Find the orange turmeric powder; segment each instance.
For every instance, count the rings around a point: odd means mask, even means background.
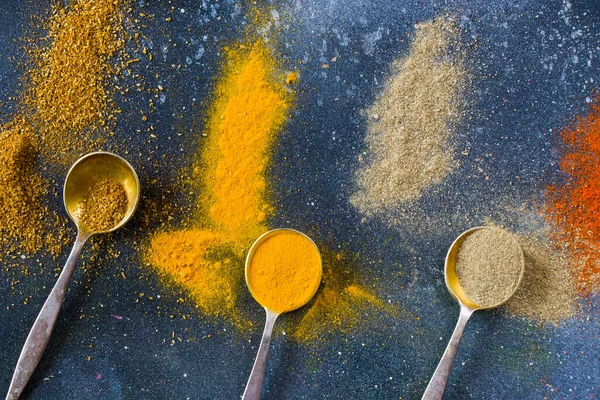
[[[268,309],[279,313],[291,311],[304,305],[313,297],[320,284],[322,272],[320,254],[312,241],[300,233],[290,230],[280,230],[270,233],[260,241],[253,250],[246,268],[246,277],[249,289],[257,302]]]
[[[201,174],[197,181],[201,184],[200,192],[206,195],[199,201],[201,216],[208,215],[213,225],[232,239],[245,241],[249,239],[253,240],[266,230],[264,223],[270,208],[264,198],[266,187],[264,173],[270,160],[267,153],[277,133],[284,123],[290,104],[290,95],[283,90],[282,83],[274,83],[275,61],[262,41],[258,40],[248,49],[243,47],[228,51],[230,64],[223,80],[217,87],[215,94],[216,102],[212,108],[209,123],[208,141],[202,153],[200,164],[206,167],[197,169]]]
[[[292,100],[292,95],[283,90],[283,76],[277,84],[275,78],[276,62],[261,39],[250,45],[227,50],[228,63],[215,90],[215,103],[210,111],[206,144],[194,169],[199,188],[197,226],[189,230],[158,234],[151,238],[149,260],[162,274],[168,276],[189,291],[202,311],[209,315],[229,315],[231,320],[239,320],[235,307],[239,290],[233,290],[243,284],[243,252],[255,238],[266,231],[265,219],[270,207],[264,196],[267,186],[264,174],[270,161],[268,150],[284,122]],[[229,254],[228,261],[224,262],[210,255],[219,249]]]

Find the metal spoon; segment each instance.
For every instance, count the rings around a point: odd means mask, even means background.
[[[140,184],[136,173],[129,163],[117,155],[107,152],[94,152],[86,155],[79,159],[71,168],[67,175],[64,187],[63,198],[66,210],[69,216],[77,226],[78,232],[73,248],[57,281],[41,310],[30,331],[22,350],[15,369],[6,400],[18,399],[25,388],[40,360],[48,342],[59,312],[71,277],[75,268],[77,259],[85,242],[94,234],[111,232],[121,227],[131,218],[138,204],[140,193]],[[100,232],[92,232],[78,219],[78,212],[89,189],[96,181],[108,178],[118,180],[123,186],[126,192],[128,200],[128,208],[122,220],[115,226],[108,230]]]
[[[473,228],[464,232],[454,241],[449,250],[446,258],[444,275],[447,288],[460,305],[460,315],[456,326],[445,351],[423,395],[422,400],[437,400],[442,399],[452,367],[457,349],[463,334],[464,329],[469,319],[474,312],[478,310],[489,309],[499,307],[511,298],[518,288],[523,277],[525,267],[524,256],[521,247],[513,237],[513,241],[520,255],[521,263],[521,271],[517,284],[511,293],[503,300],[496,304],[485,307],[480,306],[476,304],[465,295],[455,271],[456,259],[459,248],[467,237],[476,231],[483,229],[501,229],[499,228],[481,226]]]
[[[266,312],[266,322],[256,359],[243,395],[242,400],[259,400],[261,396],[268,351],[274,325],[277,318],[281,313],[272,310],[261,304],[264,308]],[[292,232],[303,236],[313,244],[315,250],[319,255],[319,272],[318,281],[320,282],[322,274],[322,263],[318,249],[312,240],[304,234],[295,229],[275,229],[267,232],[258,238],[251,247],[246,258],[245,271],[245,277],[247,285],[251,293],[253,289],[248,278],[248,273],[252,258],[257,248],[268,238],[283,231]],[[308,298],[304,304],[300,304],[297,308],[301,307],[310,301],[318,289],[318,284],[313,294]]]

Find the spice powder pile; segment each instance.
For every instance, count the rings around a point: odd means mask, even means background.
[[[47,189],[51,186],[38,167],[40,156],[47,162],[46,169],[68,165],[91,147],[96,147],[110,134],[109,121],[114,120],[117,110],[112,106],[106,77],[117,72],[112,64],[112,57],[123,48],[127,36],[122,25],[122,7],[127,1],[115,0],[77,0],[68,5],[54,4],[48,19],[40,21],[38,35],[26,42],[25,51],[28,57],[22,92],[15,97],[21,99],[14,109],[18,114],[0,128],[0,206],[3,210],[0,219],[1,244],[8,250],[33,253],[43,248],[54,254],[59,251],[65,231],[56,227],[64,225],[64,221],[45,206]]]
[[[509,298],[519,282],[523,267],[522,253],[512,236],[507,232],[498,228],[483,228],[472,233],[464,239],[457,252],[455,270],[461,287],[469,299],[479,306],[485,307],[495,305]]]
[[[248,284],[253,296],[259,304],[275,312],[285,312],[293,310],[307,303],[315,293],[321,281],[321,259],[318,251],[311,241],[299,233],[288,231],[272,232],[258,244],[254,251],[246,270]]]
[[[80,208],[78,217],[83,225],[91,232],[101,232],[110,230],[119,224],[125,216],[128,208],[128,201],[127,194],[122,184],[118,181],[114,179],[101,179],[92,184],[86,194]]]
[[[450,138],[452,127],[460,121],[462,108],[461,101],[466,74],[463,57],[458,48],[453,52],[457,40],[457,27],[447,16],[416,25],[416,34],[408,55],[393,65],[392,75],[387,81],[380,96],[367,112],[368,118],[367,134],[365,140],[367,147],[367,157],[356,178],[358,189],[351,198],[351,204],[367,216],[392,209],[400,203],[418,198],[426,187],[441,182],[455,166]]]
[[[270,207],[266,197],[267,184],[264,174],[270,161],[269,151],[274,139],[283,125],[293,97],[283,89],[283,81],[276,82],[276,62],[263,40],[257,39],[254,43],[244,44],[227,51],[227,60],[222,77],[215,90],[215,103],[211,109],[208,124],[208,136],[194,168],[195,181],[202,196],[197,199],[198,210],[195,229],[158,233],[151,240],[148,260],[158,271],[187,289],[201,310],[208,315],[228,316],[233,322],[241,322],[236,304],[243,279],[243,253],[258,236],[267,230],[265,220]]]

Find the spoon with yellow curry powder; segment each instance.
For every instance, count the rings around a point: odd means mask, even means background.
[[[47,345],[59,312],[79,255],[84,244],[92,235],[111,232],[121,227],[131,218],[138,204],[140,193],[138,177],[131,165],[119,156],[106,152],[95,152],[82,157],[71,167],[65,182],[63,196],[65,207],[69,216],[77,226],[78,233],[73,248],[57,281],[36,319],[23,347],[14,372],[6,400],[18,399],[37,366]]]
[[[264,234],[253,244],[247,256],[245,270],[246,283],[254,299],[266,309],[266,323],[257,356],[243,396],[243,400],[256,400],[260,399],[270,341],[275,321],[280,314],[286,312],[294,310],[308,303],[317,291],[321,281],[322,273],[322,263],[320,254],[314,242],[307,236],[302,233],[292,229],[275,229]]]

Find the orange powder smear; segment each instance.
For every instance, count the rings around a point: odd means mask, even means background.
[[[206,315],[229,315],[233,321],[237,319],[235,308],[240,286],[243,282],[243,252],[258,236],[266,231],[265,218],[270,209],[265,197],[266,184],[264,173],[270,162],[269,149],[283,124],[291,104],[292,96],[283,90],[283,82],[275,84],[276,63],[265,44],[260,39],[249,47],[241,46],[227,52],[227,64],[215,91],[215,103],[211,110],[208,124],[207,141],[195,169],[199,192],[204,194],[198,198],[197,229],[156,234],[150,242],[149,261],[163,274],[168,276],[190,292],[196,303]],[[227,262],[220,261],[218,257],[210,257],[211,252],[219,249],[233,257]]]
[[[252,294],[259,304],[275,312],[286,312],[299,308],[305,304],[312,298],[320,284],[322,272],[320,255],[314,244],[308,239],[299,233],[291,231],[277,231],[262,239],[254,249],[246,272],[249,286]]]
[[[600,98],[596,98],[587,115],[578,117],[574,125],[563,130],[559,135],[565,147],[560,162],[560,170],[565,176],[565,181],[548,189],[548,207],[550,218],[561,230],[555,234],[556,241],[566,241],[570,252],[574,257],[573,275],[578,291],[583,294],[597,292],[600,287]]]
[[[282,85],[273,84],[275,62],[263,42],[259,40],[253,44],[249,52],[244,48],[229,51],[230,71],[222,83],[218,85],[215,95],[217,101],[213,108],[209,122],[208,142],[202,154],[201,164],[206,165],[199,180],[207,197],[203,199],[209,208],[208,213],[212,223],[229,236],[239,240],[253,239],[265,231],[264,221],[270,208],[264,200],[266,185],[264,173],[270,161],[268,151],[273,142],[275,135],[283,125],[290,105],[290,96],[282,90]]]

